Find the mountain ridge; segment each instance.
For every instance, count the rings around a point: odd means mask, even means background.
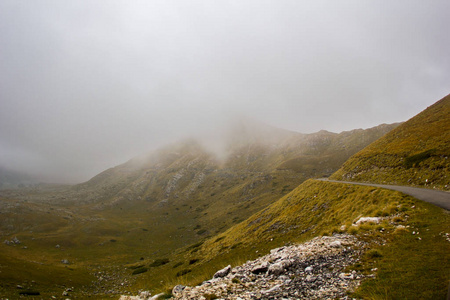
[[[382,138],[374,142],[353,156],[331,177],[332,179],[378,183],[383,184],[399,184],[441,189],[446,191],[450,190],[450,179],[448,175],[450,171],[450,94],[426,109],[414,117],[402,124]]]

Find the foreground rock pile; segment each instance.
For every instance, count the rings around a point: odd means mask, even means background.
[[[345,267],[355,263],[360,257],[364,244],[351,235],[337,235],[329,237],[318,237],[304,244],[274,249],[267,255],[234,268],[229,266],[217,272],[212,279],[204,282],[200,285],[195,287],[175,286],[172,292],[175,299],[280,299],[333,299],[338,298],[347,299],[347,292],[357,287],[364,276],[354,271],[348,273],[344,272]],[[138,299],[148,299],[146,298],[134,298]]]
[[[350,273],[343,273],[345,267],[355,262],[360,255],[361,244],[355,237],[348,235],[337,235],[332,237],[319,237],[301,245],[284,247],[272,250],[270,254],[232,269],[228,267],[217,272],[212,280],[207,281],[196,287],[175,287],[173,292],[175,299],[193,299],[212,298],[216,297],[220,299],[328,299],[343,298],[347,296],[347,291],[355,288],[363,277],[354,271]]]

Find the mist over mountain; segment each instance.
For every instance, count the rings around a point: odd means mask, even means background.
[[[56,1],[40,0],[25,4],[21,1],[3,0],[0,4],[0,39],[2,43],[0,54],[0,165],[9,169],[30,174],[45,182],[76,183],[85,181],[107,168],[192,135],[213,135],[231,118],[240,115],[262,121],[275,127],[303,133],[312,133],[324,130],[339,132],[405,121],[448,93],[450,72],[448,29],[450,4],[446,0],[420,1],[396,1],[386,5],[377,1],[337,3],[333,1],[251,1],[240,2],[216,1],[206,3],[202,1],[114,1],[106,3],[80,0],[69,4]]]
[[[450,215],[448,211],[402,193],[373,186],[356,186],[343,180],[425,187],[420,191],[446,197],[450,188],[450,41],[448,37],[450,0],[346,1],[248,0],[244,1],[114,0],[104,1],[0,0],[0,299],[34,298],[53,299],[120,298],[126,300],[138,299],[129,295],[142,294],[141,300],[172,297],[186,299],[342,299],[443,299],[448,292],[450,268]],[[219,269],[222,282],[211,280]],[[312,244],[289,247],[313,239]],[[330,176],[339,182],[316,179]],[[244,268],[244,261],[258,258]]]
[[[385,296],[387,285],[390,294],[413,293],[440,295],[448,290],[444,280],[448,274],[441,258],[448,256],[448,235],[444,233],[450,221],[446,211],[397,192],[374,187],[355,187],[347,184],[314,180],[325,175],[337,178],[400,182],[404,184],[418,184],[425,175],[431,188],[448,189],[448,118],[449,100],[448,96],[404,123],[384,124],[368,129],[358,129],[336,133],[323,130],[315,133],[303,134],[270,126],[251,120],[240,120],[211,138],[206,135],[181,139],[107,169],[83,183],[72,185],[28,185],[21,188],[0,190],[0,232],[4,242],[0,244],[0,295],[11,297],[24,294],[49,296],[64,293],[79,297],[102,296],[136,293],[144,288],[153,291],[166,291],[167,296],[174,296],[171,289],[179,283],[193,285],[212,277],[217,269],[255,258],[274,249],[313,238],[325,241],[328,235],[350,234],[365,245],[355,253],[360,261],[351,266],[357,278],[345,275],[348,280],[364,280],[361,291],[369,284],[370,293],[378,286],[384,287],[378,292]],[[341,280],[346,272],[338,266],[324,265],[332,273],[326,280]],[[301,272],[298,283],[309,280],[308,291],[313,291],[315,285],[307,271]],[[425,268],[428,275],[420,288],[410,287]],[[315,261],[306,260],[316,268],[326,262],[324,251]],[[358,225],[356,221],[364,215],[376,223]],[[230,279],[230,286],[242,290],[241,279]],[[399,274],[404,274],[406,281],[391,283]],[[388,283],[374,283],[366,278],[386,279]],[[26,177],[2,176],[12,182]],[[247,280],[263,283],[264,278],[255,277]],[[418,259],[409,261],[413,248]],[[301,262],[297,267],[304,271],[307,265]],[[317,274],[322,282],[327,276]],[[352,292],[342,284],[343,291]],[[330,248],[342,249],[341,244]]]
[[[31,176],[20,172],[14,171],[4,168],[3,169],[0,165],[0,189],[7,189],[22,188],[27,186],[31,186],[36,184],[40,182],[35,178]]]

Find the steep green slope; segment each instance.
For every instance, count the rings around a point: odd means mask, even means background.
[[[151,261],[138,262],[134,265],[147,266],[149,270],[145,273],[139,275],[135,284],[136,288],[163,290],[178,284],[194,285],[211,278],[214,272],[229,264],[238,265],[248,260],[267,254],[271,249],[288,244],[302,242],[318,235],[344,231],[354,234],[369,243],[368,249],[376,249],[380,259],[375,259],[369,254],[363,257],[361,262],[350,268],[369,274],[374,267],[379,269],[377,277],[364,283],[356,293],[357,297],[381,299],[440,299],[447,293],[450,252],[450,245],[447,240],[446,230],[450,227],[450,216],[441,209],[397,192],[377,188],[309,180],[273,204],[223,233],[186,248],[167,257],[168,263],[162,266],[150,267]],[[384,220],[380,225],[366,224],[358,226],[350,225],[362,216],[384,216]],[[420,232],[420,238],[411,232]],[[420,284],[416,284],[417,278],[420,278]]]
[[[419,114],[401,125],[350,158],[332,177],[333,179],[380,183],[411,185],[446,190],[450,190],[450,95],[442,99]]]

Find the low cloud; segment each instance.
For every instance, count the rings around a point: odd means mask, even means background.
[[[39,0],[31,2],[14,0],[0,2],[0,38],[2,42],[0,59],[0,165],[35,174],[48,181],[67,182],[81,182],[105,169],[179,138],[218,131],[237,115],[253,118],[274,126],[305,133],[324,129],[337,132],[406,120],[449,93],[450,89],[450,43],[447,37],[450,24],[447,14],[450,9],[449,1],[398,1],[388,4],[375,1],[337,3],[333,1],[111,1],[107,3],[92,1],[60,2]]]

